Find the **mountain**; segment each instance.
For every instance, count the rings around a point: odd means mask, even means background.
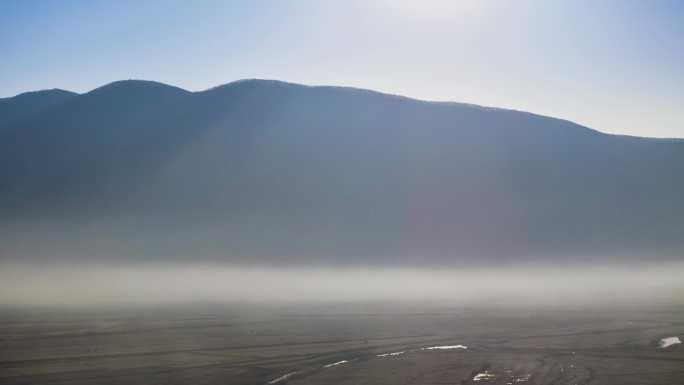
[[[39,91],[25,93],[9,98],[0,98],[0,130],[4,126],[9,124],[21,118],[33,115],[41,112],[53,106],[75,97],[76,93],[58,89]]]
[[[314,87],[269,80],[242,80],[197,93],[159,83],[133,80],[112,83],[81,95],[63,94],[59,102],[27,104],[10,98],[1,100],[0,122],[7,122],[0,131],[0,252],[3,258],[68,256],[95,259],[167,259],[218,260],[239,263],[318,264],[402,264],[443,265],[509,263],[532,259],[552,262],[649,259],[680,259],[684,253],[684,140],[612,136],[566,121],[523,112],[447,102],[427,102],[360,89],[322,86]]]

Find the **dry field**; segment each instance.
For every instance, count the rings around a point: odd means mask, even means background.
[[[684,384],[684,345],[659,348],[659,339],[671,336],[684,337],[684,307],[642,305],[583,308],[538,307],[512,308],[497,306],[464,307],[445,304],[415,305],[372,303],[317,305],[210,305],[103,308],[26,308],[3,309],[0,315],[0,384],[193,384],[393,384],[418,385],[441,384],[496,384],[519,385],[535,384],[668,385]],[[424,349],[448,346],[452,349]]]

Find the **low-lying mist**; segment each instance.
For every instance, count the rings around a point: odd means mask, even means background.
[[[205,302],[209,303],[371,301],[448,301],[461,304],[512,305],[580,305],[610,303],[684,303],[684,264],[664,264],[645,266],[550,267],[532,266],[490,268],[436,269],[358,267],[354,268],[287,268],[247,267],[222,264],[133,264],[33,263],[1,262],[0,267],[0,304],[12,306],[37,305],[95,305]]]

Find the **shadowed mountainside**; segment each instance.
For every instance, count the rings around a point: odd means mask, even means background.
[[[51,90],[38,91],[25,93],[9,98],[0,98],[0,131],[3,126],[9,125],[22,117],[27,117],[42,112],[52,106],[64,102],[78,95],[72,92],[58,89]]]
[[[304,86],[276,81],[242,80],[201,92],[191,92],[159,83],[143,81],[119,81],[78,96],[62,91],[31,104],[18,100],[28,94],[0,100],[0,182],[1,252],[5,258],[20,255],[66,255],[92,258],[207,259],[251,263],[305,263],[342,264],[375,263],[442,264],[516,261],[528,258],[550,260],[624,258],[672,259],[684,253],[684,141],[677,139],[651,139],[604,134],[567,121],[522,112],[455,103],[427,102],[353,88]]]

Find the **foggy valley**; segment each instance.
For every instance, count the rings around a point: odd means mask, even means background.
[[[526,113],[455,103],[425,102],[392,95],[340,87],[310,87],[276,81],[246,80],[195,93],[153,82],[119,81],[81,95],[64,91],[43,91],[0,100],[6,115],[0,122],[2,220],[0,275],[0,383],[7,384],[174,384],[344,384],[423,383],[559,384],[675,384],[681,376],[684,355],[679,338],[684,332],[683,246],[684,141],[676,139],[652,139],[604,134],[566,121]]]
[[[668,0],[342,0],[207,0],[31,1],[3,0],[0,7],[0,385],[684,385],[684,44],[684,2]]]

